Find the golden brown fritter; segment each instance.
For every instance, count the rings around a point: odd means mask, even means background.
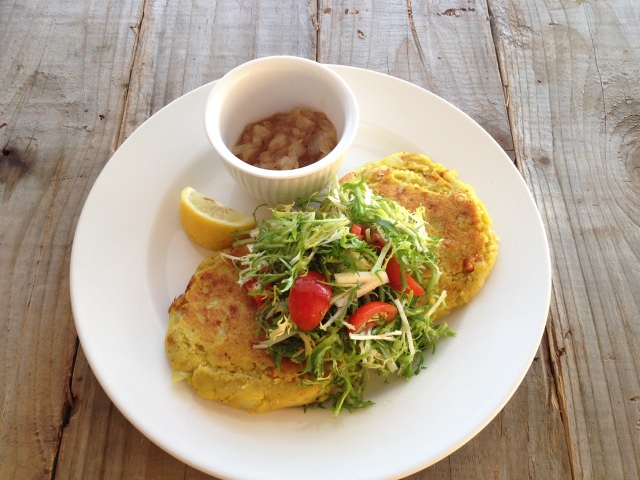
[[[170,319],[165,345],[175,380],[186,379],[200,396],[252,412],[265,412],[280,408],[308,404],[325,399],[324,384],[302,386],[299,366],[283,358],[280,369],[266,351],[252,347],[261,340],[255,320],[256,303],[237,282],[238,271],[217,252],[201,264],[189,283],[184,294],[176,298],[169,309]],[[497,241],[487,212],[471,187],[458,180],[457,174],[419,154],[400,153],[366,164],[344,177],[341,182],[363,178],[372,189],[412,210],[421,205],[425,207],[429,231],[442,239],[436,252],[442,273],[435,293],[447,290],[446,305],[435,312],[438,317],[448,314],[452,309],[468,302],[480,289],[492,268],[497,255]],[[232,252],[239,256],[246,252]]]
[[[341,179],[342,183],[363,177],[370,188],[383,196],[394,200],[412,211],[422,205],[426,210],[426,220],[430,226],[429,232],[441,238],[441,243],[436,252],[442,272],[435,293],[447,290],[446,307],[442,307],[435,313],[439,317],[449,314],[452,309],[469,302],[483,285],[493,266],[497,255],[497,239],[491,227],[492,223],[488,214],[472,187],[458,180],[456,173],[422,155],[404,152],[395,154],[378,161],[365,164]]]
[[[175,299],[169,309],[170,319],[165,341],[165,348],[170,361],[175,381],[185,378],[200,396],[255,413],[267,412],[275,409],[312,403],[321,396],[324,384],[302,386],[299,366],[286,359],[282,359],[281,368],[277,369],[271,356],[264,349],[254,349],[253,345],[263,340],[257,337],[258,328],[255,320],[256,306],[254,299],[248,296],[244,287],[237,283],[238,275],[236,268],[223,258],[219,253],[215,253],[201,264],[189,283],[184,294]]]

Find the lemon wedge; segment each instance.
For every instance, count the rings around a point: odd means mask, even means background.
[[[224,205],[213,199],[207,197],[190,187],[186,187],[181,193],[180,202],[180,217],[183,228],[189,238],[199,245],[210,250],[219,250],[231,246],[235,239],[230,235],[236,231],[254,228],[256,224],[253,217],[240,212]]]

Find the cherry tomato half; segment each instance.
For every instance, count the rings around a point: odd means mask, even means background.
[[[365,304],[356,309],[348,318],[347,322],[353,326],[353,330],[356,331],[360,330],[364,326],[376,323],[376,320],[372,317],[384,318],[388,322],[392,320],[397,316],[398,312],[397,308],[391,304],[379,301],[373,301]]]
[[[412,292],[416,296],[424,295],[425,291],[406,271],[404,275],[406,281],[407,287],[403,290],[402,274],[400,265],[395,258],[390,258],[387,264],[386,270],[389,280],[389,286],[397,291],[401,291],[406,294]]]
[[[322,282],[327,282],[326,277],[319,272],[309,271],[307,275],[297,278],[292,286],[289,298],[289,311],[292,321],[301,329],[306,331],[311,330],[318,326],[329,309],[332,292],[330,287]]]

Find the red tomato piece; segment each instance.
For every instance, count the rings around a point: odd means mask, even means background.
[[[370,234],[370,242],[373,246],[379,248],[377,249],[382,249],[385,245],[386,244],[386,240],[376,231],[371,229]]]
[[[387,264],[386,270],[389,280],[389,286],[397,291],[401,291],[406,294],[412,292],[416,296],[422,296],[426,291],[405,271],[404,277],[406,281],[407,287],[403,290],[402,274],[400,265],[395,258],[390,258]]]
[[[364,326],[376,323],[376,320],[372,317],[385,318],[387,323],[392,320],[397,316],[398,312],[397,308],[389,303],[378,301],[373,301],[365,304],[356,309],[348,318],[347,322],[353,326],[353,330],[356,331],[360,330]]]
[[[357,224],[352,224],[351,228],[350,229],[350,233],[351,233],[357,236],[362,240],[364,241],[365,240],[365,236],[364,232],[365,228],[361,225]]]
[[[329,309],[332,292],[330,287],[322,282],[327,282],[326,277],[319,272],[309,271],[307,275],[298,277],[293,284],[289,297],[289,311],[292,321],[301,329],[306,331],[311,330],[318,326]]]
[[[253,278],[244,284],[247,291],[249,292],[257,288],[260,284],[258,278]],[[263,295],[252,295],[252,296],[256,303],[258,307],[262,307],[266,299]],[[268,284],[265,288],[269,288]]]
[[[385,239],[374,229],[358,224],[353,224],[350,229],[350,233],[357,235],[361,240],[366,241],[370,244],[379,249],[382,249],[386,243]]]

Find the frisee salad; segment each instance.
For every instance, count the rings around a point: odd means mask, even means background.
[[[434,293],[440,273],[434,251],[440,240],[429,234],[423,207],[411,212],[396,202],[376,194],[362,180],[341,185],[335,180],[326,191],[293,205],[281,205],[272,210],[272,217],[261,222],[258,228],[237,234],[235,246],[246,245],[250,252],[241,257],[230,257],[239,270],[239,283],[245,286],[258,305],[256,321],[266,339],[253,347],[266,349],[279,367],[284,357],[301,365],[303,375],[309,374],[305,382],[326,382],[325,400],[331,404],[335,416],[344,408],[350,410],[372,405],[364,397],[364,391],[371,371],[386,377],[392,373],[408,379],[418,373],[424,364],[424,351],[434,348],[439,337],[456,335],[445,323],[433,324],[435,310],[446,301],[446,292]]]

